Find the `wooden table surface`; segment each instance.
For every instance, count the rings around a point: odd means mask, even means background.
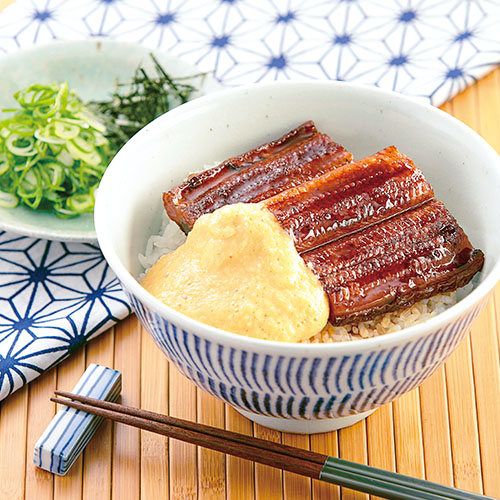
[[[352,427],[335,432],[308,436],[279,433],[253,424],[235,411],[194,386],[170,365],[134,317],[130,317],[74,353],[71,357],[6,399],[0,406],[0,499],[72,500],[185,499],[301,499],[368,499],[367,495],[336,487],[178,442],[121,425],[103,424],[66,477],[58,477],[33,466],[33,446],[57,410],[49,399],[55,389],[71,390],[90,362],[116,368],[123,373],[122,403],[148,409],[388,469],[500,498],[500,386],[499,349],[500,284],[485,309],[475,322],[469,335],[446,364],[421,386]],[[444,109],[475,129],[500,153],[500,68],[445,105]]]

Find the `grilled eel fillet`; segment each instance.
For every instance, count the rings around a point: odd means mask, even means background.
[[[408,307],[418,301],[439,293],[452,291],[467,284],[482,267],[485,255],[479,250],[475,250],[464,232],[443,204],[434,198],[420,205],[358,232],[336,240],[302,254],[304,260],[321,282],[329,299],[330,307],[330,324],[341,325],[371,319],[380,314]]]
[[[393,146],[355,162],[346,164],[351,158],[350,154],[326,136],[317,132],[312,122],[307,122],[279,139],[224,162],[214,169],[193,176],[163,196],[167,214],[187,232],[198,217],[226,204],[240,202],[261,202],[274,214],[282,227],[290,233],[301,256],[322,283],[330,302],[330,321],[334,326],[371,319],[380,314],[409,306],[418,301],[436,294],[452,291],[468,283],[482,267],[485,258],[481,250],[474,249],[463,231],[443,204],[435,199],[432,188],[412,161]],[[292,168],[286,168],[291,160]]]
[[[452,291],[468,283],[483,264],[484,256],[482,252],[474,249],[464,232],[443,204],[434,198],[433,190],[413,161],[391,146],[373,155],[331,171],[318,178],[286,191],[262,202],[277,218],[281,226],[290,233],[301,256],[321,282],[330,302],[330,324],[339,325],[371,319],[380,314],[409,306],[418,301],[436,294]]]
[[[286,189],[302,184],[352,160],[352,155],[340,145],[336,143],[327,135],[319,133],[312,121],[308,121],[276,140],[258,147],[241,155],[233,157],[213,168],[190,176],[186,181],[163,195],[164,206],[169,217],[179,225],[184,232],[188,232],[201,215],[212,212],[223,205],[241,202],[257,202],[273,196]]]
[[[362,229],[433,198],[434,194],[432,188],[419,170],[410,159],[398,151],[393,145],[375,154],[331,171],[317,178],[281,193],[262,202],[276,216],[282,227],[292,235],[296,247],[299,253],[303,252]]]

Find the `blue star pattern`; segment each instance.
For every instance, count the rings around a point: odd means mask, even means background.
[[[130,308],[117,280],[106,263],[98,247],[94,245],[73,243],[69,244],[18,236],[11,233],[0,232],[0,400],[64,358],[76,348],[129,314]]]
[[[315,0],[305,2],[294,0],[90,0],[86,2],[75,0],[18,0],[0,14],[0,50],[9,51],[58,38],[65,39],[102,36],[140,43],[156,48],[162,48],[199,66],[201,70],[212,72],[224,85],[235,85],[262,81],[304,78],[345,80],[387,88],[426,99],[438,106],[487,72],[500,62],[500,39],[497,28],[500,22],[500,2],[493,0]]]
[[[92,37],[108,37],[166,50],[213,74],[223,85],[236,85],[262,81],[296,79],[334,79],[374,85],[412,95],[440,105],[500,63],[500,2],[496,0],[277,0],[69,0],[18,0],[0,13],[0,51],[8,52],[57,39],[78,39]],[[0,400],[64,358],[74,349],[130,313],[130,309],[117,281],[96,246],[45,241],[0,232]]]

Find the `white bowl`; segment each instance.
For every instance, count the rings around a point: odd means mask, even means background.
[[[297,432],[321,432],[349,425],[379,406],[389,402],[423,382],[455,349],[500,277],[500,242],[497,219],[500,212],[500,158],[488,144],[469,128],[440,110],[391,92],[337,82],[287,82],[240,87],[204,97],[180,107],[159,118],[136,135],[115,157],[102,180],[95,211],[96,230],[103,253],[123,285],[141,321],[170,360],[193,382],[258,423],[281,430]],[[148,237],[159,231],[162,214],[161,194],[205,164],[225,159],[278,136],[310,118],[319,128],[360,158],[393,144],[415,161],[435,189],[436,197],[444,202],[465,230],[474,245],[485,252],[485,264],[474,290],[450,309],[427,321],[402,331],[375,338],[335,344],[291,344],[253,339],[222,331],[195,321],[166,306],[146,292],[137,281],[141,268],[137,256],[144,251]]]

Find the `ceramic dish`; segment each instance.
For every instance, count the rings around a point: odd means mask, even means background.
[[[500,158],[488,144],[468,127],[440,110],[394,93],[372,88],[334,82],[289,83],[259,85],[228,90],[201,98],[159,118],[134,137],[113,160],[102,181],[95,212],[97,234],[102,251],[127,293],[140,320],[169,359],[194,383],[260,424],[285,431],[300,432],[322,432],[353,424],[384,403],[388,403],[420,384],[442,364],[462,340],[500,276],[500,238],[497,219],[500,208]],[[137,255],[144,250],[149,236],[158,232],[162,215],[162,192],[179,183],[190,172],[205,164],[232,156],[275,137],[308,119],[313,119],[319,128],[360,158],[393,144],[418,164],[435,190],[436,197],[444,202],[465,230],[473,244],[485,252],[485,264],[474,290],[450,309],[425,322],[395,333],[369,339],[333,344],[305,344],[265,341],[232,334],[197,322],[171,309],[147,293],[137,281],[141,269]]]
[[[80,41],[60,41],[7,55],[0,58],[0,109],[14,106],[16,102],[12,96],[16,91],[33,83],[46,83],[68,81],[70,88],[75,89],[84,101],[104,99],[114,90],[116,80],[123,82],[130,81],[140,63],[147,67],[152,67],[147,47],[104,39],[93,39]],[[96,237],[92,214],[85,214],[77,218],[66,220],[58,218],[54,214],[35,211],[19,206],[13,209],[0,207],[0,229],[34,237],[65,241],[96,242]],[[157,59],[172,76],[188,76],[200,74],[199,70],[191,64],[160,51],[153,51]],[[201,89],[197,96],[218,88],[214,79],[208,75],[202,80],[193,78],[193,83]]]

